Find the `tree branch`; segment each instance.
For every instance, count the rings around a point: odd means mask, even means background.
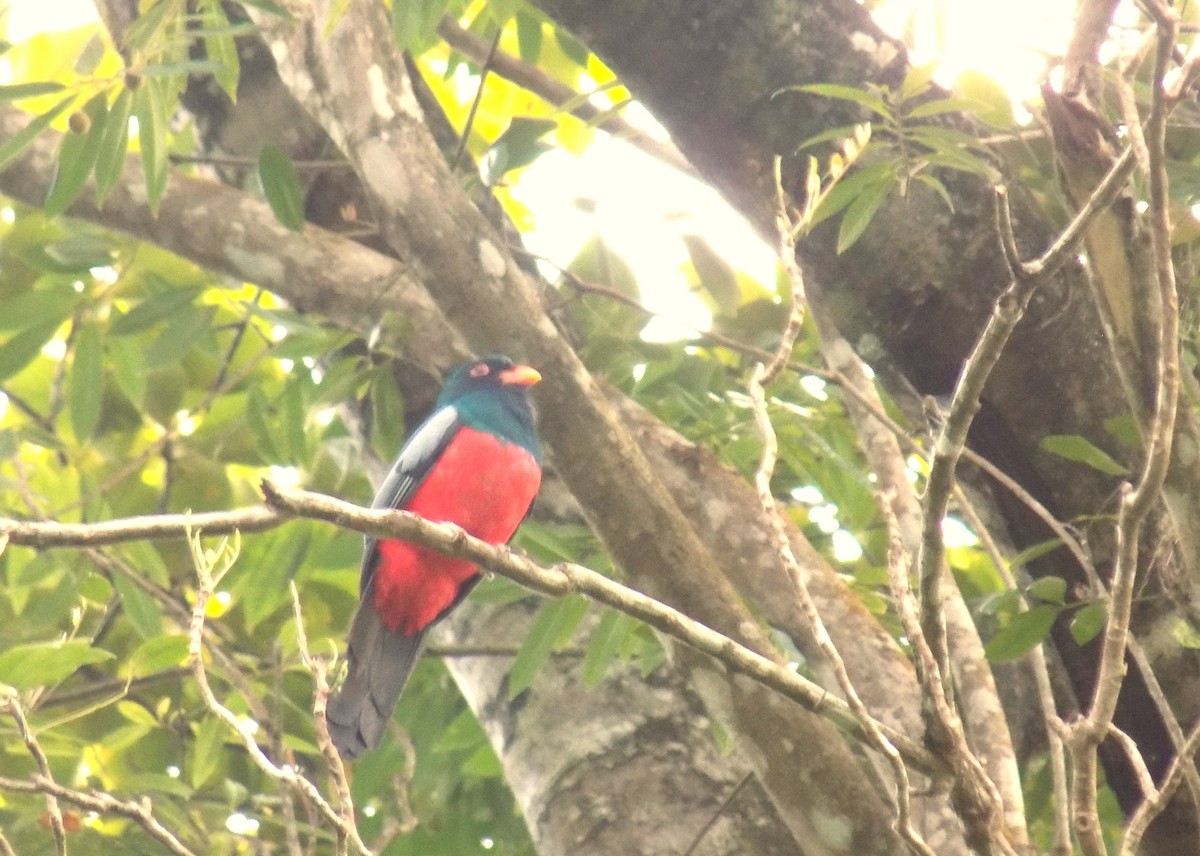
[[[122,801],[105,792],[95,791],[84,791],[68,788],[43,775],[39,774],[28,780],[0,777],[0,790],[15,793],[43,794],[101,815],[114,814],[134,821],[175,856],[197,856],[194,852],[185,846],[171,831],[164,827],[153,815],[150,800],[144,797],[141,801]]]
[[[101,527],[104,543],[161,538],[185,538],[190,531],[206,536],[243,531],[241,525],[248,520],[262,531],[298,517],[320,520],[369,535],[407,540],[484,566],[540,593],[556,597],[577,592],[630,615],[708,655],[862,738],[864,731],[845,703],[791,670],[702,625],[677,610],[579,565],[563,563],[547,568],[475,538],[452,524],[433,523],[409,512],[367,509],[321,494],[283,488],[263,482],[267,505],[201,515],[160,515],[128,518],[101,524],[67,524],[0,519],[0,536],[17,546],[64,547],[93,543],[97,537],[87,531],[91,526]],[[945,772],[940,761],[913,740],[887,726],[876,724],[914,768],[937,779]]]

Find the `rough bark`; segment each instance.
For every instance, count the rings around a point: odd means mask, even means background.
[[[590,690],[583,683],[581,658],[543,669],[531,688],[514,700],[508,699],[505,662],[479,658],[457,658],[447,663],[495,746],[540,852],[569,854],[680,853],[693,846],[695,854],[794,854],[797,842],[779,818],[753,772],[753,765],[735,748],[731,755],[722,752],[714,735],[714,723],[679,669],[666,668],[644,677],[632,666],[614,665],[602,683]],[[456,612],[439,631],[439,638],[466,644],[483,637],[491,644],[519,646],[528,631],[532,605],[527,601],[505,606],[487,606]]]

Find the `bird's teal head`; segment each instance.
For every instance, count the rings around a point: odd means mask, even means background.
[[[487,431],[523,447],[540,460],[540,450],[527,390],[542,379],[540,373],[530,366],[516,363],[507,356],[493,355],[483,357],[455,368],[447,377],[437,401],[438,406],[453,406],[464,423],[474,428]]]

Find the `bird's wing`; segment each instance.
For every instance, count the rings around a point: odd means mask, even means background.
[[[462,425],[458,412],[453,406],[444,406],[432,413],[408,438],[376,494],[371,507],[375,509],[403,508]],[[366,536],[359,590],[364,596],[369,589],[378,559],[375,537]]]

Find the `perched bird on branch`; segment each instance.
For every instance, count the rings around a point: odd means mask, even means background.
[[[540,452],[527,390],[541,379],[537,370],[502,356],[490,356],[459,367],[448,376],[432,413],[408,438],[375,497],[372,508],[405,509],[432,521],[456,523],[471,535],[493,544],[507,543],[528,512],[541,483]],[[350,760],[379,744],[429,628],[460,602],[480,578],[480,569],[474,564],[408,542],[367,536],[361,569],[360,600],[348,637],[348,675],[328,704],[328,721],[334,744],[343,757]]]

